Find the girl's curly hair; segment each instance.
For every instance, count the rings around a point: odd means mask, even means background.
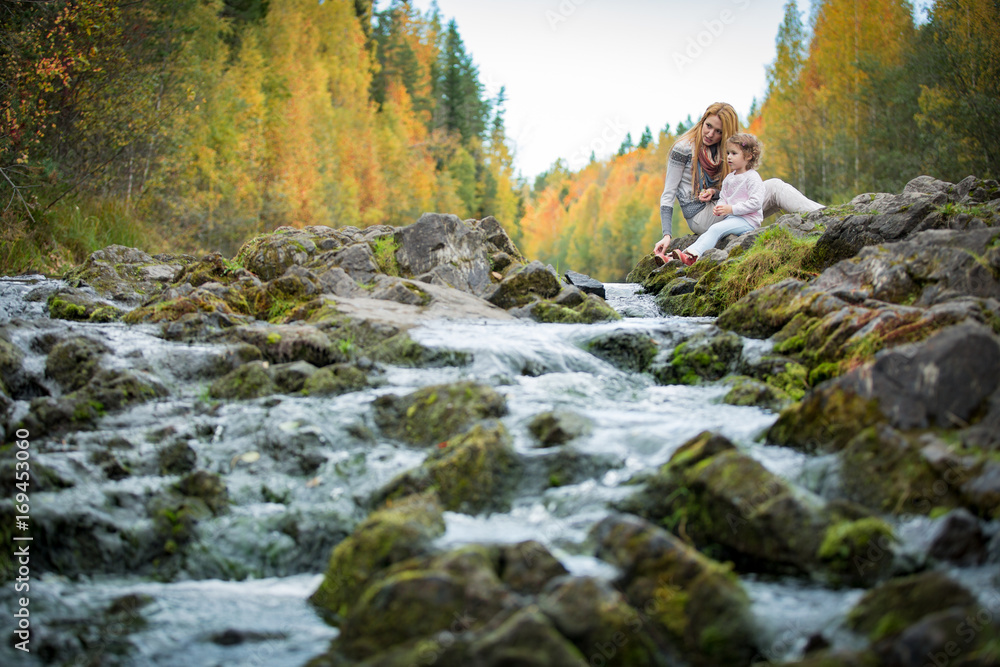
[[[755,135],[747,133],[738,133],[733,135],[726,141],[727,145],[731,144],[739,148],[747,160],[747,169],[755,169],[760,166],[763,148],[762,144]]]

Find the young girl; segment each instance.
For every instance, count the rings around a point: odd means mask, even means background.
[[[718,204],[712,209],[715,216],[727,216],[707,229],[686,251],[673,250],[673,257],[690,266],[707,250],[714,247],[722,237],[732,234],[740,235],[758,228],[763,220],[762,210],[765,197],[765,188],[762,180],[756,170],[761,158],[762,146],[754,135],[745,133],[732,134],[726,142],[726,158],[730,171],[722,183]]]

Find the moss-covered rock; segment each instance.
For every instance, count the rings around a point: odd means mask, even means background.
[[[372,578],[391,565],[429,552],[432,540],[443,534],[445,529],[441,507],[432,493],[426,496],[412,496],[374,512],[355,529],[353,533],[334,548],[323,581],[310,600],[325,613],[341,618],[348,614]]]
[[[547,617],[531,607],[517,612],[493,631],[477,639],[470,648],[470,653],[483,664],[504,665],[522,665],[526,667],[583,667],[588,664],[584,654],[557,631]]]
[[[677,534],[686,536],[702,549],[734,561],[739,569],[753,571],[807,573],[826,578],[834,583],[870,582],[884,576],[893,559],[891,530],[882,522],[867,516],[862,508],[835,504],[827,505],[798,491],[757,462],[739,451],[724,437],[705,432],[684,444],[639,493],[622,503],[620,507],[662,524]],[[877,549],[881,550],[877,559],[871,555]],[[874,546],[869,554],[870,541]]]
[[[153,377],[143,372],[117,369],[101,369],[85,385],[59,398],[41,397],[32,400],[29,412],[22,423],[22,428],[28,428],[35,436],[44,434],[91,428],[100,417],[110,412],[168,395],[167,389]]]
[[[124,314],[122,310],[107,302],[95,298],[82,290],[74,288],[63,288],[51,294],[47,300],[47,307],[51,318],[75,321],[110,322],[119,320]]]
[[[941,572],[925,572],[915,575],[891,579],[867,592],[847,616],[848,627],[867,636],[874,642],[889,636],[897,634],[932,613],[954,607],[971,607],[977,604],[977,598],[965,588]]]
[[[603,520],[591,532],[597,543],[597,556],[617,566],[622,573],[615,583],[635,609],[640,610],[648,620],[652,632],[669,640],[691,665],[723,667],[747,665],[756,653],[756,628],[749,610],[749,599],[734,576],[725,567],[703,555],[674,536],[640,518],[618,515]]]
[[[589,434],[593,428],[593,421],[589,418],[569,410],[555,410],[541,413],[535,416],[528,425],[528,429],[538,440],[542,446],[556,446],[564,444],[576,438]]]
[[[506,509],[520,476],[522,465],[511,444],[510,438],[501,423],[497,422],[490,426],[477,425],[467,432],[457,436],[431,451],[424,463],[418,468],[404,473],[392,481],[379,493],[379,497],[393,499],[430,490],[435,491],[444,509],[472,514]]]
[[[68,271],[63,277],[71,287],[91,286],[102,297],[130,304],[137,304],[163,291],[179,269],[196,259],[186,255],[161,255],[151,256],[141,250],[118,245],[112,245],[92,253],[83,264]]]
[[[237,326],[227,330],[221,340],[248,343],[258,348],[266,361],[273,364],[279,364],[297,361],[305,361],[317,367],[321,367],[334,363],[342,363],[350,360],[349,351],[316,326],[294,323],[296,324]]]
[[[0,337],[0,382],[9,388],[17,384],[16,374],[20,372],[23,364],[24,354],[18,347],[2,337]]]
[[[563,636],[571,640],[584,656],[598,650],[604,658],[603,664],[616,667],[639,665],[655,666],[671,664],[657,645],[646,619],[635,609],[628,604],[621,593],[605,581],[589,577],[565,577],[553,582],[539,599],[539,608],[551,621]]]
[[[305,361],[296,361],[291,363],[269,366],[268,371],[279,392],[284,393],[292,393],[301,392],[310,379],[319,371],[315,366]]]
[[[896,540],[891,527],[876,516],[856,519],[844,519],[832,522],[828,527],[816,555],[829,574],[832,583],[851,586],[862,586],[869,585],[885,577],[891,571],[893,560],[893,544]]]
[[[75,336],[57,343],[51,350],[46,360],[45,375],[54,380],[66,391],[74,391],[86,385],[94,376],[100,368],[100,362],[103,356],[111,351],[105,344],[97,340],[81,336]]]
[[[771,384],[744,376],[733,376],[726,379],[732,383],[732,387],[723,399],[723,403],[739,406],[757,406],[774,411],[779,411],[793,403],[793,398],[787,392]]]
[[[503,417],[507,412],[506,400],[491,387],[473,382],[466,381],[452,384],[425,387],[405,396],[385,395],[378,397],[374,403],[376,423],[387,436],[400,439],[411,444],[425,446],[445,441],[481,419]]]
[[[235,263],[228,261],[218,251],[207,254],[183,267],[173,276],[172,285],[179,285],[188,284],[194,287],[200,287],[208,283],[228,284],[237,279],[242,267]]]
[[[499,566],[499,575],[506,586],[516,593],[538,595],[549,581],[569,573],[559,560],[555,558],[545,546],[536,540],[528,540],[515,544],[500,545]]]
[[[210,385],[208,394],[213,398],[220,399],[238,399],[243,400],[257,398],[273,394],[279,391],[270,374],[266,362],[255,361],[243,365],[215,381]]]
[[[807,452],[838,452],[861,430],[886,421],[875,399],[860,396],[854,391],[835,385],[824,385],[813,390],[800,402],[792,405],[781,412],[778,419],[767,433],[768,440],[775,444],[792,447]]]
[[[659,344],[647,334],[641,332],[623,331],[612,331],[600,335],[587,341],[583,346],[587,351],[623,370],[633,372],[644,372],[650,365],[659,350]]]
[[[538,261],[532,261],[521,269],[509,275],[486,296],[487,300],[501,308],[508,309],[522,306],[539,299],[553,299],[560,293],[562,286],[558,276]]]
[[[306,380],[302,387],[302,393],[311,396],[333,396],[360,390],[370,386],[367,374],[356,366],[351,364],[334,364],[319,369]]]
[[[846,444],[841,454],[842,472],[841,485],[846,498],[885,513],[923,514],[957,506],[962,501],[953,475],[948,475],[953,483],[948,483],[943,476],[921,453],[922,445],[913,443],[898,431],[885,424],[863,430]]]
[[[216,322],[231,326],[240,321],[240,313],[232,309],[226,301],[210,291],[200,288],[192,291],[178,292],[170,290],[139,307],[126,313],[122,319],[128,324],[147,323],[163,323],[186,322],[207,315],[217,315]]]
[[[752,292],[727,308],[716,320],[716,326],[752,338],[767,338],[778,332],[800,312],[807,310],[822,294],[817,290],[809,289],[802,280],[789,279]]]
[[[531,307],[531,317],[536,321],[550,323],[588,324],[592,323],[621,320],[621,316],[601,298],[592,294],[584,296],[579,303],[572,305],[545,300],[540,300]]]
[[[652,364],[650,371],[660,384],[698,384],[706,380],[710,381],[719,380],[734,370],[739,363],[743,345],[740,337],[730,332],[712,331],[698,334],[679,344],[668,357],[657,358]]]
[[[157,463],[161,475],[173,475],[184,474],[193,471],[197,463],[197,454],[186,441],[177,441],[162,448],[157,451]]]
[[[319,251],[331,251],[343,246],[343,238],[330,228],[312,227],[301,229],[287,227],[280,227],[271,233],[258,236],[245,243],[238,252],[234,261],[265,281],[269,281],[280,276],[291,266],[305,264]]]
[[[229,499],[226,484],[219,475],[202,470],[197,470],[185,476],[174,486],[183,496],[197,498],[204,502],[214,515],[219,515],[228,512]]]
[[[386,568],[370,582],[344,620],[337,643],[343,652],[353,658],[365,657],[382,652],[389,647],[450,629],[468,632],[487,625],[506,606],[510,595],[497,576],[496,549],[473,545],[438,555],[415,558]]]

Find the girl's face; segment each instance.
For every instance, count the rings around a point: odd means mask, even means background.
[[[735,144],[729,143],[726,147],[726,158],[731,171],[735,173],[744,173],[748,160],[739,146]]]
[[[719,143],[722,138],[722,122],[719,116],[713,114],[708,116],[704,121],[702,126],[703,142],[704,146],[713,146]]]

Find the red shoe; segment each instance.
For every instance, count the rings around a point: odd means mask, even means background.
[[[689,254],[681,250],[674,250],[672,254],[677,259],[687,266],[691,266],[697,261],[697,257]]]
[[[662,265],[668,264],[674,260],[674,258],[671,254],[667,253],[654,252],[655,257],[659,259]]]

